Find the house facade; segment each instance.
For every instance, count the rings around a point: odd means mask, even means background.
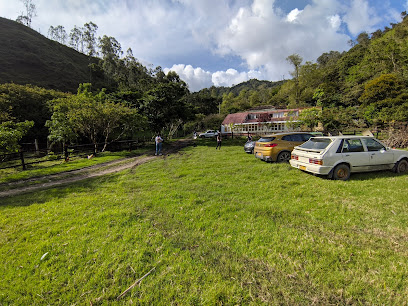
[[[236,135],[256,134],[261,135],[280,132],[290,131],[289,122],[297,121],[300,113],[304,109],[298,108],[296,109],[272,109],[252,110],[245,112],[236,113],[227,115],[221,126],[221,134],[231,134],[232,132]]]

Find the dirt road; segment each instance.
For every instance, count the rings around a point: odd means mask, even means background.
[[[0,194],[0,198],[10,196],[12,196],[24,193],[57,186],[63,185],[91,178],[105,175],[122,171],[126,169],[129,169],[153,160],[160,158],[165,158],[167,155],[176,153],[181,149],[191,144],[191,139],[184,139],[169,145],[164,155],[162,156],[154,156],[152,151],[148,156],[141,156],[122,159],[108,163],[100,164],[94,166],[76,170],[42,177],[38,177],[20,181],[14,182],[7,184],[10,188],[9,190],[1,191]]]

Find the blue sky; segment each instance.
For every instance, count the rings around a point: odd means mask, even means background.
[[[212,86],[229,86],[254,78],[275,81],[290,77],[291,67],[285,58],[297,52],[305,61],[314,61],[324,52],[349,50],[348,42],[362,32],[370,33],[401,20],[400,13],[408,9],[408,0],[97,0],[93,1],[81,0],[32,0],[37,8],[37,15],[31,24],[34,29],[46,35],[50,26],[63,25],[68,33],[74,26],[81,26],[90,20],[99,26],[98,35],[114,36],[121,44],[123,51],[132,48],[134,56],[149,67],[161,66],[165,72],[173,69],[188,83],[191,91]],[[0,16],[14,20],[25,9],[21,0],[0,0]]]

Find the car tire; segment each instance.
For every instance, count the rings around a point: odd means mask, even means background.
[[[340,164],[334,168],[333,175],[333,179],[336,180],[341,180],[345,181],[349,179],[350,177],[350,168],[348,165],[344,164]]]
[[[394,169],[395,174],[396,173],[404,173],[408,171],[408,161],[405,159],[400,160],[395,166]]]
[[[284,152],[280,152],[277,157],[277,162],[289,162],[289,161],[291,158],[291,153],[287,151],[282,151]]]

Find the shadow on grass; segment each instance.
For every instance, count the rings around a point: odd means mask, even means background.
[[[89,178],[76,182],[68,183],[57,186],[41,189],[35,191],[25,192],[18,195],[11,196],[0,198],[0,210],[4,208],[27,206],[35,204],[42,204],[50,201],[54,201],[58,203],[58,199],[74,198],[76,194],[91,193],[95,190],[99,189],[104,182],[115,179],[114,178],[117,173],[113,174],[110,174],[99,177]]]
[[[391,178],[405,175],[407,174],[398,174],[393,172],[389,170],[384,170],[380,171],[366,172],[355,173],[351,173],[350,177],[347,181],[371,181],[377,179]],[[322,175],[316,175],[308,172],[302,171],[304,173],[308,175],[318,177],[324,180],[332,180],[334,179],[329,179],[328,176]]]
[[[244,145],[246,142],[246,138],[236,137],[232,138],[223,138],[222,141],[222,146],[220,147],[236,146],[240,146],[244,147]],[[214,149],[217,145],[217,143],[216,138],[209,138],[201,139],[199,138],[195,140],[192,140],[192,145],[201,146],[214,147]]]

